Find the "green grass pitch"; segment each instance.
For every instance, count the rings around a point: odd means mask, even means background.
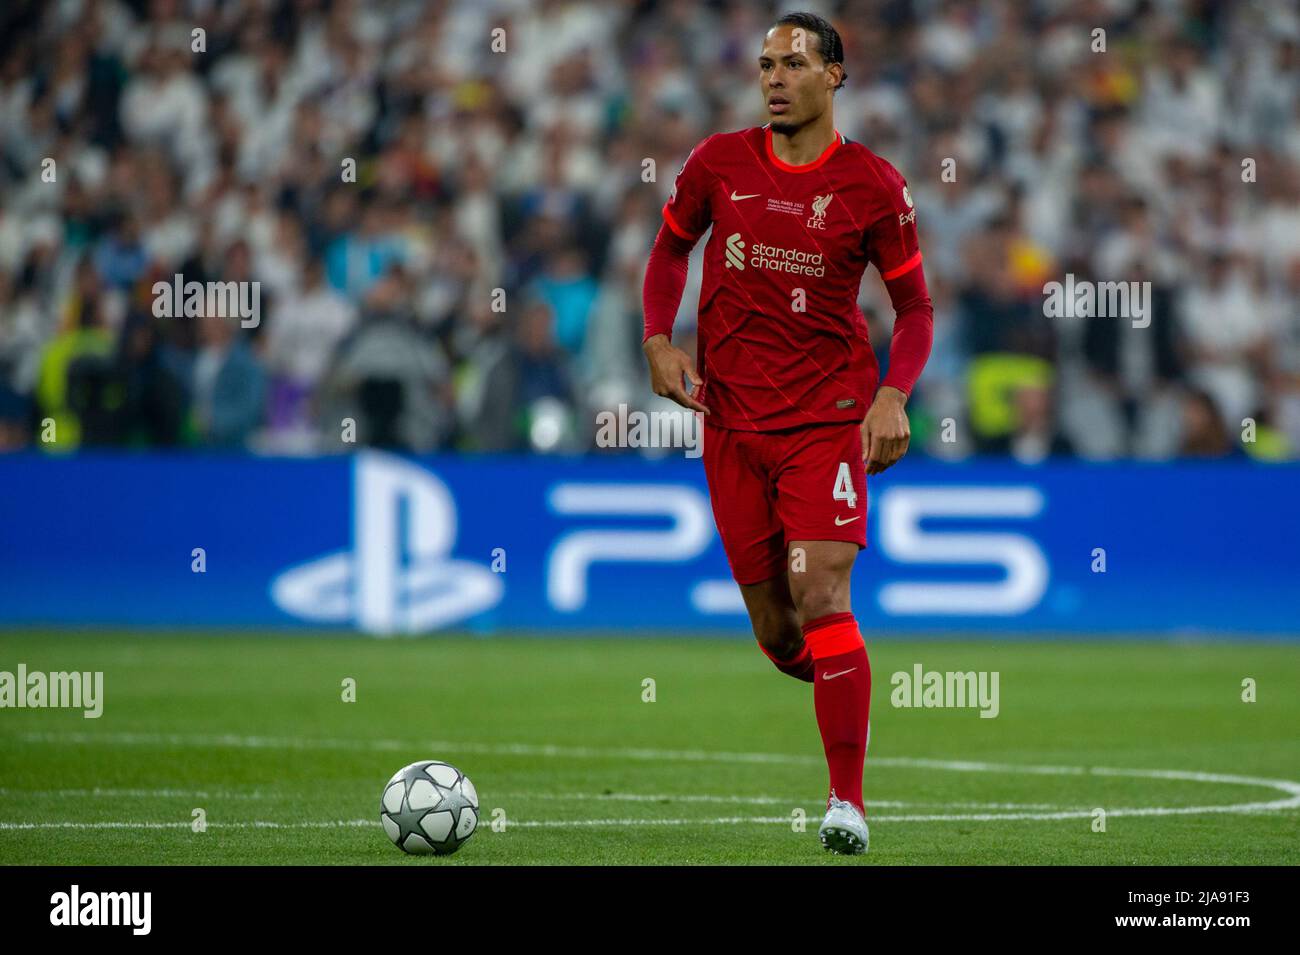
[[[861,858],[829,857],[815,838],[827,785],[809,686],[778,674],[750,642],[736,639],[562,639],[438,637],[398,641],[319,636],[10,632],[0,635],[0,669],[104,671],[104,713],[96,720],[66,709],[0,709],[0,862],[8,864],[1023,864],[1297,864],[1300,855],[1300,650],[1282,644],[1023,641],[868,641],[873,671],[872,735],[865,776],[872,850]],[[381,786],[398,767],[421,758],[445,758],[472,777],[482,800],[480,829],[457,855],[442,858],[406,857],[385,838],[377,817]],[[973,710],[891,707],[891,674],[918,663],[927,669],[1000,673],[1000,714],[984,720]],[[1257,703],[1241,700],[1246,677],[1257,681]],[[356,702],[342,701],[346,678],[356,680]],[[206,815],[206,832],[191,831],[195,808]],[[1105,831],[1094,831],[1096,809],[1106,810]]]

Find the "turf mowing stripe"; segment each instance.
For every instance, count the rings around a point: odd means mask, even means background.
[[[790,816],[772,817],[732,817],[689,819],[621,819],[553,820],[509,820],[506,829],[517,828],[563,827],[582,826],[594,827],[607,826],[664,826],[737,824],[754,823],[765,824],[790,823]],[[192,824],[188,822],[120,822],[0,822],[0,830],[75,829],[188,829]],[[207,828],[234,828],[241,829],[264,828],[272,829],[341,828],[382,827],[378,819],[286,823],[270,821],[232,822],[208,821]]]
[[[616,801],[658,803],[709,803],[759,805],[797,805],[803,797],[785,797],[699,794],[567,793],[509,792],[496,794],[497,799],[576,801]],[[144,798],[190,798],[268,800],[288,798],[285,794],[259,792],[113,788],[32,790],[0,788],[0,797],[81,798],[91,797]],[[1047,803],[947,802],[880,800],[867,800],[866,806],[881,808],[901,808],[918,807],[954,809],[963,808],[994,810],[1061,810],[1079,808]]]
[[[648,794],[614,793],[591,794],[579,793],[546,793],[519,792],[497,794],[500,800],[515,798],[523,799],[570,800],[600,800],[642,802],[675,802],[730,803],[766,805],[798,805],[803,797],[788,797],[692,794]],[[890,800],[867,800],[866,805],[884,808],[899,808],[918,807],[941,808],[1018,809],[1047,809],[1058,810],[1079,807],[1068,807],[1057,804],[1035,803],[939,802],[910,802]]]
[[[476,744],[427,741],[411,743],[388,740],[367,741],[245,736],[229,734],[75,733],[23,733],[17,737],[29,742],[113,743],[124,745],[196,745],[259,748],[413,749],[417,747],[498,755],[519,755],[582,758],[673,760],[764,763],[821,763],[821,758],[786,754],[710,752],[694,750],[607,749],[528,744]],[[950,761],[927,758],[875,757],[868,764],[874,767],[891,766],[969,772],[1018,773],[1038,775],[1115,776],[1272,788],[1286,794],[1290,798],[1266,802],[1184,807],[1152,807],[1112,810],[1108,814],[1160,816],[1211,813],[1257,813],[1300,808],[1300,782],[1181,770],[1159,770],[1095,767],[1041,766],[963,760]],[[1028,813],[1020,818],[1078,818],[1077,814],[1069,815]],[[984,821],[977,813],[968,821]],[[994,819],[1013,818],[1000,813]],[[961,818],[957,816],[942,816],[946,820]]]
[[[44,798],[75,798],[98,797],[141,798],[161,798],[264,799],[283,798],[283,794],[266,793],[259,791],[248,792],[171,789],[106,788],[31,790],[0,788],[0,796],[36,796]]]
[[[354,749],[384,751],[417,750],[429,749],[489,755],[537,756],[588,759],[620,759],[734,762],[821,765],[824,757],[808,755],[720,752],[690,750],[664,750],[648,748],[623,748],[569,747],[546,744],[482,744],[433,740],[411,741],[387,740],[348,740],[316,738],[284,738],[227,734],[83,733],[28,733],[16,734],[16,738],[29,742],[99,743],[125,745],[167,746],[184,745],[243,748],[290,749]]]
[[[791,816],[730,816],[710,818],[616,818],[565,820],[508,820],[507,828],[639,827],[700,825],[705,826],[757,824],[764,825],[790,825]],[[1042,821],[1090,818],[1092,810],[1072,812],[1005,814],[947,814],[910,816],[868,815],[868,822],[875,823],[1024,820]],[[0,822],[0,831],[58,829],[88,830],[101,829],[189,829],[190,822],[152,822],[116,821],[112,822]],[[270,821],[227,822],[208,821],[207,828],[255,829],[319,829],[380,827],[378,820],[358,819],[352,820],[289,823]],[[1225,807],[1211,807],[1168,809],[1157,807],[1107,810],[1107,817],[1164,815],[1222,811]]]
[[[17,822],[0,822],[0,830],[71,829],[190,829],[192,822],[129,822],[43,822],[39,823]],[[270,821],[230,822],[207,822],[206,827],[235,828],[242,829],[265,828],[274,829],[379,827],[381,823],[377,820],[358,820],[285,823]]]

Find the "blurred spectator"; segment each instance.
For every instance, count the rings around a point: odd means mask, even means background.
[[[193,404],[194,427],[201,441],[214,447],[236,448],[247,444],[261,423],[265,403],[266,381],[262,366],[254,357],[246,339],[239,336],[240,324],[236,319],[211,316],[200,319],[200,344],[192,365],[190,382]]]
[[[1185,393],[1182,404],[1182,430],[1180,452],[1183,456],[1205,458],[1226,457],[1233,454],[1236,447],[1226,428],[1213,398],[1208,392],[1201,390],[1191,390]]]
[[[1274,345],[1266,307],[1239,269],[1234,269],[1226,257],[1212,254],[1203,271],[1191,279],[1184,294],[1182,317],[1190,380],[1194,386],[1209,393],[1227,421],[1238,423],[1260,402],[1259,383],[1268,364]]]
[[[763,122],[755,62],[768,15],[749,3],[427,0],[257,2],[73,0],[0,10],[0,448],[35,446],[45,417],[58,422],[58,446],[216,444],[282,454],[351,447],[341,421],[356,420],[355,443],[418,450],[572,450],[591,446],[593,408],[654,407],[640,353],[640,277],[675,171],[706,135]],[[935,354],[910,403],[916,453],[1170,457],[1215,446],[1209,413],[1232,436],[1250,416],[1262,430],[1248,453],[1269,460],[1300,455],[1300,14],[1284,0],[1229,4],[1174,0],[1093,3],[834,0],[823,7],[844,36],[849,80],[835,102],[839,130],[886,157],[909,178],[936,308]],[[152,284],[181,272],[191,281],[260,281],[264,327],[186,318],[149,320]],[[1096,314],[1047,317],[1044,286],[1070,273],[1080,282],[1151,282],[1149,324]],[[878,276],[869,271],[860,296],[878,354],[887,357],[891,310]],[[694,252],[676,332],[691,344],[704,242]],[[507,54],[482,56],[483,39],[495,25],[507,27]],[[1089,46],[1095,28],[1108,31],[1104,55]],[[206,50],[192,49],[194,27],[205,29]],[[944,439],[945,419],[968,425]]]
[[[464,357],[459,373],[458,404],[460,423],[466,449],[480,451],[506,451],[518,446],[520,429],[516,420],[515,399],[515,356],[510,334],[502,313],[492,310],[485,301],[470,312],[471,324],[459,335],[458,348]]]
[[[554,336],[558,344],[571,355],[579,354],[585,345],[589,320],[598,289],[597,283],[587,272],[582,251],[569,247],[557,251],[548,258],[546,269],[537,281],[537,292],[554,313]]]
[[[397,450],[428,452],[444,446],[450,439],[454,424],[450,363],[440,348],[422,335],[409,313],[410,282],[403,272],[395,271],[379,279],[366,297],[357,329],[343,340],[322,386],[322,426],[335,447],[346,447],[353,442]]]
[[[312,259],[306,265],[301,289],[285,294],[272,312],[266,334],[265,362],[270,376],[267,420],[269,447],[281,450],[310,450],[315,428],[315,395],[340,342],[351,332],[356,320],[355,309],[348,300],[326,284],[322,262]]]
[[[124,393],[124,416],[122,440],[134,446],[170,447],[180,443],[184,434],[187,397],[184,384],[175,372],[152,319],[142,311],[129,315],[122,332],[118,362]]]
[[[542,398],[555,398],[567,404],[572,404],[575,398],[568,359],[560,348],[555,335],[556,318],[552,310],[545,302],[537,301],[526,304],[520,320],[516,365],[518,372],[516,397],[518,405],[525,408]]]
[[[80,298],[70,315],[69,327],[49,341],[43,348],[34,392],[40,418],[51,423],[52,447],[64,451],[74,449],[83,442],[83,418],[90,427],[91,443],[108,443],[112,437],[111,416],[120,405],[123,396],[109,388],[108,371],[113,350],[113,337],[108,327],[108,299],[105,294]]]
[[[1015,413],[1015,421],[1009,433],[1000,438],[987,442],[984,448],[985,452],[1007,454],[1024,464],[1037,464],[1049,457],[1070,456],[1073,452],[1072,444],[1058,429],[1052,407],[1053,401],[1051,389],[1035,382],[1016,388],[1012,399]]]

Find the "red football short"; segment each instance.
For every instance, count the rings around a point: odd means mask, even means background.
[[[788,543],[795,540],[846,541],[865,547],[867,506],[866,473],[862,457],[860,423],[831,423],[781,431],[755,432],[732,430],[705,424],[703,458],[714,516],[735,580],[742,585],[755,584],[786,572]]]

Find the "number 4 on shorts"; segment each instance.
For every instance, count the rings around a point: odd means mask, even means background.
[[[848,462],[840,462],[838,471],[833,491],[833,500],[845,500],[850,508],[856,508],[857,496],[853,484],[851,473]]]

